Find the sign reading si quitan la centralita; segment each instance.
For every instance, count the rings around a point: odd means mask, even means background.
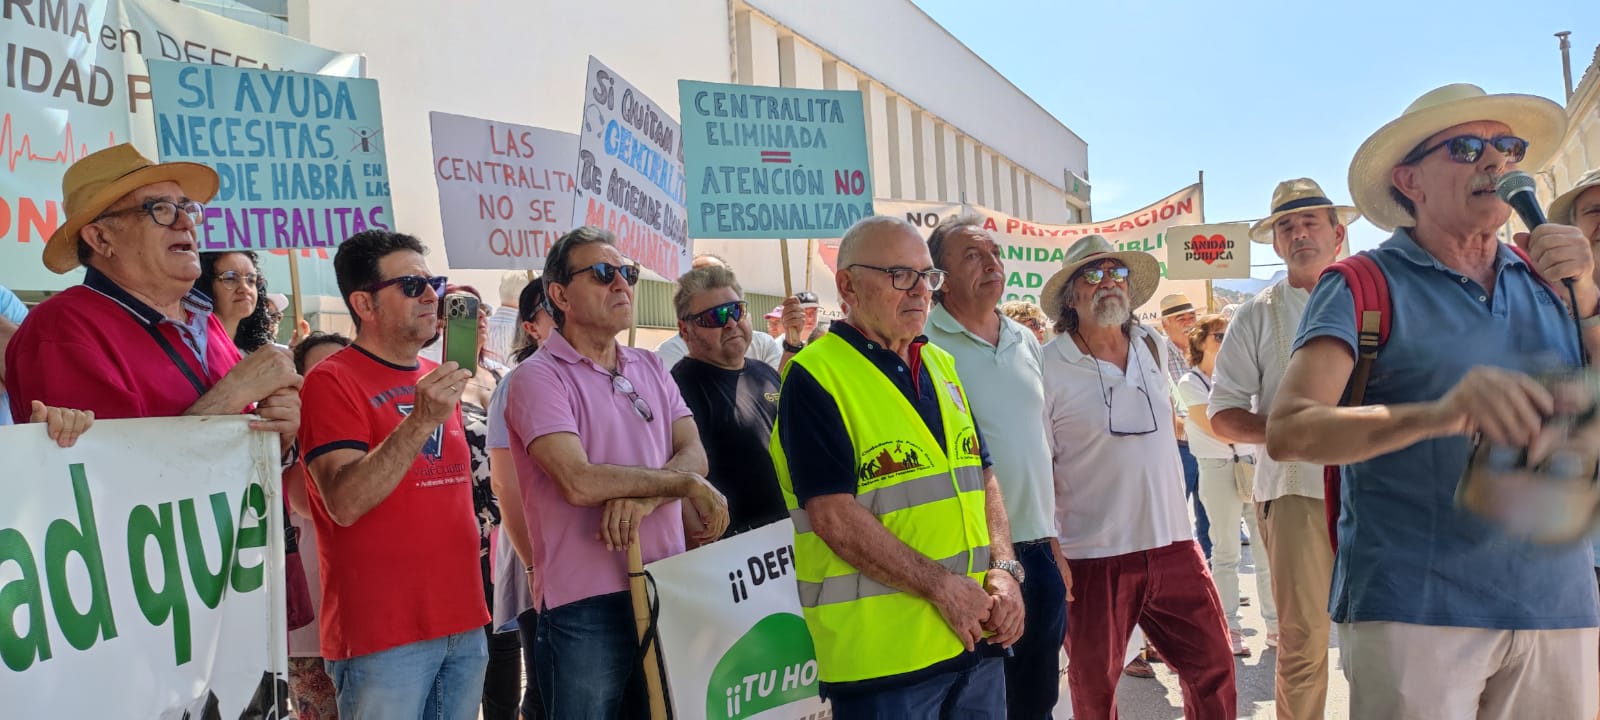
[[[861,93],[854,91],[811,90],[711,83],[680,80],[679,93],[689,191],[689,231],[695,238],[835,238],[860,218],[873,215],[872,188]]]

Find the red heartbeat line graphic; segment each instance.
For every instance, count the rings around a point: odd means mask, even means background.
[[[20,160],[26,160],[32,162],[57,163],[70,165],[90,153],[87,143],[77,145],[71,123],[67,123],[64,131],[60,150],[52,154],[37,155],[32,148],[32,139],[27,133],[22,133],[19,140],[15,138],[12,115],[8,112],[0,121],[0,153],[5,156],[10,171],[14,173]],[[109,131],[106,148],[116,144],[114,133]]]
[[[780,163],[787,164],[791,162],[791,154],[787,151],[761,151],[760,155],[762,163]]]

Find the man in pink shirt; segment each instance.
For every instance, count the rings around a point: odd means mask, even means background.
[[[583,226],[564,235],[550,250],[544,270],[547,303],[558,330],[508,379],[506,415],[527,524],[533,530],[533,565],[542,576],[533,589],[540,610],[535,645],[537,681],[551,717],[639,717],[647,712],[642,676],[635,672],[636,637],[627,585],[625,548],[638,541],[645,563],[684,552],[687,528],[697,544],[717,539],[729,523],[726,500],[704,477],[708,463],[693,419],[672,378],[652,353],[622,345],[614,338],[630,325],[639,266],[623,259],[610,232]]]

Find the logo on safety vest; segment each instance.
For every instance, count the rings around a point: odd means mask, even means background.
[[[970,428],[965,428],[961,432],[954,446],[961,453],[966,456],[976,457],[980,457],[980,446],[975,431]]]
[[[927,453],[914,443],[906,441],[892,441],[879,444],[862,454],[858,467],[858,479],[864,483],[885,478],[907,471],[931,467],[926,458]]]
[[[953,403],[960,412],[966,413],[967,409],[961,389],[955,382],[945,382],[946,388]]]

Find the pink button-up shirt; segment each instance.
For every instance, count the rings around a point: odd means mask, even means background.
[[[529,516],[536,572],[542,575],[533,602],[552,608],[599,595],[627,590],[626,553],[609,551],[598,538],[604,507],[575,507],[566,501],[553,478],[526,452],[529,442],[552,433],[577,434],[590,463],[661,469],[672,456],[672,423],[691,414],[671,377],[652,352],[618,345],[619,369],[652,411],[654,419],[648,423],[634,408],[629,398],[613,388],[611,373],[576,351],[560,333],[555,333],[507,380],[506,421],[525,513]],[[679,500],[659,506],[638,527],[643,561],[647,563],[684,552],[686,545]]]

